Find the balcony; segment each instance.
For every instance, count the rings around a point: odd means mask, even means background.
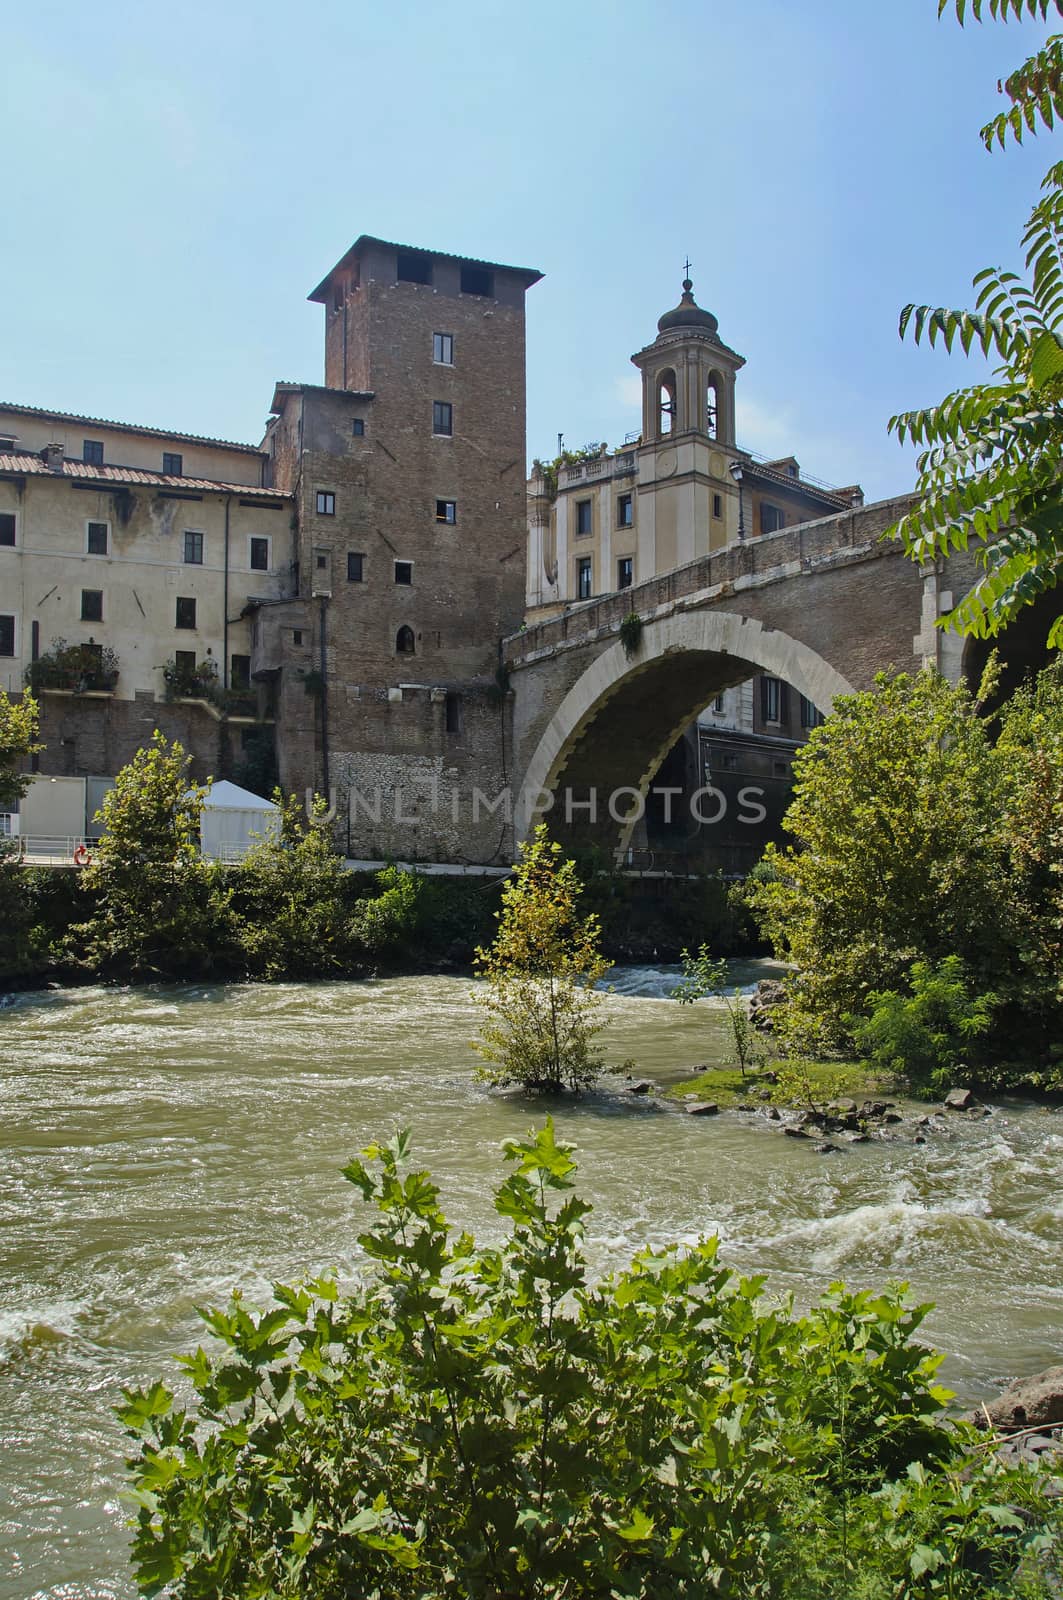
[[[114,650],[91,641],[83,645],[68,644],[64,639],[56,639],[49,650],[30,663],[25,672],[26,684],[33,693],[108,694],[113,692],[119,675],[119,660]]]

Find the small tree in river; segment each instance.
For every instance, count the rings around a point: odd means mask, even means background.
[[[592,1044],[603,1023],[597,1018],[603,995],[594,989],[610,965],[600,952],[600,925],[596,914],[581,916],[576,903],[581,887],[572,859],[562,859],[560,846],[548,839],[546,827],[540,823],[531,841],[521,845],[521,859],[503,890],[497,935],[490,947],[477,949],[476,962],[486,981],[479,999],[486,1016],[475,1048],[489,1065],[480,1069],[480,1076],[495,1085],[521,1084],[527,1090],[558,1093],[565,1088],[577,1091],[593,1084],[602,1069],[602,1059]]]
[[[685,949],[681,953],[683,979],[672,991],[672,997],[682,1004],[690,1004],[707,997],[721,998],[727,1014],[732,1040],[731,1062],[738,1067],[743,1081],[749,1071],[758,1071],[767,1064],[767,1052],[758,1036],[740,989],[735,985],[729,994],[727,962],[724,958],[713,959],[707,945],[701,945],[696,955]]]

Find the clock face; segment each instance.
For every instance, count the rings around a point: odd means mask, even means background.
[[[658,479],[671,477],[676,472],[677,464],[677,454],[673,448],[658,451],[655,464],[656,470],[655,474]]]
[[[715,478],[720,479],[724,478],[726,469],[725,461],[723,456],[717,452],[711,452],[709,459],[710,474]]]

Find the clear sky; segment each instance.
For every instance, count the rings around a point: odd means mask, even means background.
[[[528,294],[529,456],[605,438],[613,445],[639,425],[638,380],[627,358],[655,335],[657,316],[676,302],[688,252],[698,301],[717,313],[721,336],[748,359],[739,379],[739,442],[770,454],[795,453],[809,472],[883,496],[908,486],[912,462],[884,432],[892,411],[929,402],[979,374],[978,365],[899,343],[896,314],[906,300],[969,304],[972,273],[990,264],[1018,265],[1021,227],[1059,138],[1041,135],[1023,150],[987,155],[976,131],[1000,105],[995,83],[1044,36],[1035,25],[958,25],[928,0],[545,0],[537,4],[242,0],[38,0],[5,7],[0,46],[5,203],[0,210],[0,399],[258,442],[276,378],[322,381],[323,312],[304,297],[359,233],[542,269],[547,277]]]

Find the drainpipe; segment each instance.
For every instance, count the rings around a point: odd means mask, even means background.
[[[323,786],[323,793],[327,798],[330,793],[330,775],[328,729],[327,660],[326,635],[327,598],[323,594],[320,599],[320,618],[319,633],[321,692],[320,696]]]
[[[229,626],[229,576],[230,554],[230,511],[232,495],[227,495],[225,505],[224,538],[223,614],[223,641],[222,686],[224,690],[229,688],[229,655],[228,648]]]

